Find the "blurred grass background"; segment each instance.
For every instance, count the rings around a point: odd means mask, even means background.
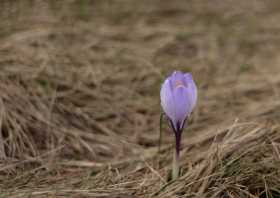
[[[164,78],[176,69],[192,73],[199,88],[199,100],[198,105],[183,135],[183,159],[186,183],[194,178],[188,176],[190,168],[201,162],[208,164],[207,158],[214,153],[206,152],[210,147],[212,140],[224,135],[225,131],[232,131],[231,126],[238,125],[237,134],[246,135],[255,130],[243,123],[261,124],[260,134],[255,137],[273,137],[278,130],[279,114],[280,58],[279,54],[280,42],[280,4],[277,0],[231,1],[175,0],[171,1],[147,0],[98,0],[40,1],[36,0],[20,1],[2,0],[0,4],[0,80],[1,132],[0,151],[2,160],[0,169],[3,193],[10,192],[9,196],[32,196],[115,197],[147,197],[161,189],[165,177],[168,172],[173,136],[166,124],[164,132],[164,150],[158,162],[155,158],[157,149],[160,107],[159,100],[159,89]],[[195,196],[217,197],[230,196],[228,188],[221,192],[207,191],[207,187],[221,187],[211,182],[197,190],[197,185],[177,183],[157,197],[174,197],[176,193]],[[241,172],[230,164],[229,169],[224,170],[226,178]],[[265,188],[261,187],[251,190],[244,187],[245,191],[259,197]],[[238,181],[222,186],[248,185]],[[209,172],[194,172],[193,175],[210,174],[214,169]],[[245,145],[253,140],[245,138],[240,140]],[[268,181],[275,188],[277,182],[274,178]],[[275,148],[279,148],[277,136],[273,140]],[[66,181],[69,175],[73,176],[73,181]],[[277,162],[271,166],[277,172]],[[239,198],[247,194],[232,194]],[[232,163],[241,168],[242,162]],[[225,151],[231,153],[229,146]]]

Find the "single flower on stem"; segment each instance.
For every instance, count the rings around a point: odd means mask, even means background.
[[[188,117],[189,117],[195,106],[197,101],[197,88],[195,83],[190,73],[183,73],[179,71],[175,71],[166,79],[162,85],[160,93],[161,105],[165,114],[168,118],[175,135],[175,142],[176,144],[174,154],[172,172],[172,179],[178,178],[179,174],[179,163],[180,149],[181,135],[185,124]]]

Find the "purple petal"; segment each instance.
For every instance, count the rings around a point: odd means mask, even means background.
[[[184,84],[185,82],[184,80],[185,78],[183,73],[179,71],[174,71],[170,77],[169,77],[173,91],[175,89],[179,82],[182,83],[185,87],[186,85]]]
[[[170,80],[168,79],[166,79],[163,84],[161,88],[160,95],[161,101],[161,105],[165,113],[170,119],[174,117],[175,117],[175,101],[173,99],[173,95]]]
[[[194,108],[196,104],[197,100],[197,88],[195,82],[194,82],[191,74],[190,73],[186,73],[185,75],[184,73],[184,82],[185,82],[188,94],[186,95],[188,95],[188,99],[190,104],[190,110],[192,111]]]
[[[183,126],[184,122],[187,117],[191,112],[190,105],[190,103],[188,99],[188,89],[182,86],[180,86],[175,89],[173,94],[175,106],[175,115],[172,119],[174,125],[181,130]]]

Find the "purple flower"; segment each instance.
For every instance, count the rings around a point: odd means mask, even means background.
[[[165,113],[169,119],[172,127],[174,131],[176,139],[176,149],[178,156],[179,154],[181,134],[183,130],[186,119],[189,117],[195,106],[197,101],[197,88],[195,83],[190,73],[183,73],[179,71],[175,71],[174,73],[165,80],[161,88],[160,95],[161,101],[161,105]]]

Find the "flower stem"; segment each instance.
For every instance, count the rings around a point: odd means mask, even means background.
[[[173,159],[172,176],[172,180],[174,180],[178,178],[179,176],[179,169],[180,171],[179,164],[179,159],[180,151],[181,135],[181,131],[177,130],[177,132],[175,132],[175,143],[176,143],[174,151]]]
[[[158,149],[158,155],[160,155],[161,149],[162,135],[163,126],[163,122],[164,114],[162,113],[161,112],[160,119],[159,126],[160,124],[159,128],[160,128],[159,132],[159,136]]]
[[[178,178],[179,174],[179,154],[176,149],[175,147],[173,158],[172,171],[172,180],[174,180]]]

